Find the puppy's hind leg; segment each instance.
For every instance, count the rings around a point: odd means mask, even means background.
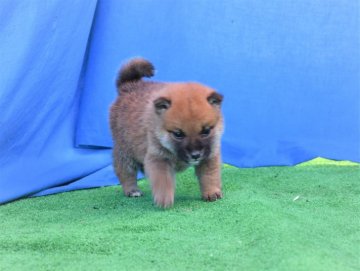
[[[139,197],[143,195],[143,192],[138,188],[137,183],[137,169],[134,162],[125,157],[122,153],[120,149],[116,143],[113,150],[113,164],[115,172],[122,186],[124,194],[129,197]]]

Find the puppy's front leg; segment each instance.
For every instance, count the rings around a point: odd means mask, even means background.
[[[171,207],[174,202],[175,182],[174,175],[174,171],[172,166],[168,160],[163,159],[159,158],[149,155],[145,157],[144,167],[145,165],[145,172],[151,182],[152,188],[153,199],[156,205],[165,208]]]
[[[221,180],[221,160],[220,155],[217,155],[212,158],[202,163],[195,168],[195,171],[199,181],[203,200],[210,201],[215,201],[218,199],[222,198],[221,185],[222,187]]]

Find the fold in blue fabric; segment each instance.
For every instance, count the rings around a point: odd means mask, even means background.
[[[111,165],[111,139],[108,124],[108,109],[116,94],[114,80],[121,63],[132,56],[142,56],[152,61],[157,71],[154,80],[169,81],[199,81],[209,85],[224,94],[225,131],[222,147],[224,162],[243,167],[278,165],[292,165],[319,156],[339,160],[350,160],[360,162],[360,94],[359,87],[360,31],[358,21],[359,2],[349,0],[338,2],[324,0],[316,1],[215,1],[210,4],[204,0],[191,1],[177,0],[130,1],[90,0],[70,3],[58,0],[46,1],[16,1],[5,0],[0,2],[0,204],[31,195],[43,195],[78,189],[118,184]]]
[[[75,148],[74,143],[76,122],[79,111],[80,92],[78,86],[88,39],[96,6],[96,1],[79,1],[72,3],[61,1],[0,1],[0,29],[1,37],[0,50],[1,54],[0,89],[0,202],[4,203],[77,180],[111,164],[110,150],[91,150]],[[111,180],[99,180],[98,185],[111,182]]]

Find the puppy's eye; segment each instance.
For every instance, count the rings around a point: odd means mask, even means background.
[[[185,138],[185,133],[183,131],[179,130],[174,130],[176,131],[172,131],[171,133],[173,137],[177,140],[181,140]]]
[[[200,132],[201,137],[205,137],[209,136],[211,131],[212,127],[204,127],[201,132],[201,134]]]

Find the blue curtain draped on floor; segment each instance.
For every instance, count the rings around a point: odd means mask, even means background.
[[[4,0],[0,5],[0,203],[31,195],[39,195],[118,183],[111,169],[111,141],[107,119],[109,105],[115,96],[114,78],[121,62],[133,56],[144,56],[153,62],[157,70],[155,80],[174,81],[199,81],[214,87],[225,96],[223,108],[226,122],[226,130],[223,140],[223,162],[245,167],[272,165],[291,165],[319,156],[342,160],[360,161],[360,93],[359,89],[360,65],[359,3],[355,1],[268,1],[262,0],[250,1],[185,1],[141,0],[137,1],[91,0],[70,2],[57,0],[47,1],[16,1]]]

